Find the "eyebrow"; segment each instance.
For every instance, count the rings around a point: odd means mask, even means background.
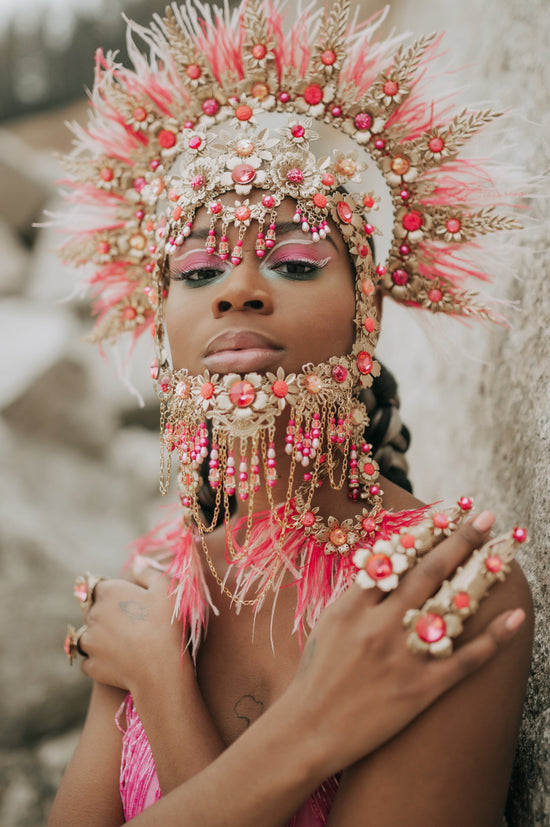
[[[293,221],[287,221],[276,224],[276,232],[277,238],[292,233],[301,232],[301,226]],[[210,228],[205,226],[193,229],[187,239],[207,240]],[[335,248],[337,252],[340,252],[336,244],[329,234],[325,239],[328,242]]]

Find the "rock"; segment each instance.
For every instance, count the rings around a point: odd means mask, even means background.
[[[0,295],[22,294],[27,282],[30,255],[6,221],[0,219],[0,248],[2,252],[2,261],[0,269]]]
[[[0,301],[0,327],[5,344],[5,348],[0,375],[0,410],[6,408],[24,392],[59,359],[66,350],[71,329],[71,321],[68,312],[59,308],[52,308],[47,312],[43,305],[30,303],[20,298],[11,298]]]

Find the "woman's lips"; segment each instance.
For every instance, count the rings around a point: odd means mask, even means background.
[[[209,342],[203,357],[203,362],[210,372],[223,374],[231,372],[242,373],[265,370],[275,365],[280,359],[284,349],[261,334],[251,331],[226,331]]]

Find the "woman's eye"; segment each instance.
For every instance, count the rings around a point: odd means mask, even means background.
[[[204,267],[202,268],[197,268],[182,270],[178,272],[171,272],[170,279],[178,281],[183,281],[194,287],[209,283],[225,273],[225,269],[212,267]]]
[[[294,260],[290,261],[272,262],[271,269],[288,278],[300,280],[314,279],[322,268],[322,262],[313,262],[307,261]]]

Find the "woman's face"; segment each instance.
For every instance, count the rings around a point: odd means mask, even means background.
[[[260,260],[255,253],[257,226],[253,221],[244,237],[242,262],[236,267],[205,251],[205,243],[210,223],[209,215],[204,207],[197,213],[191,234],[180,249],[170,259],[170,281],[165,314],[166,327],[175,370],[186,368],[193,374],[202,374],[205,369],[218,374],[274,371],[280,365],[286,373],[297,372],[308,362],[319,363],[333,356],[349,353],[354,339],[355,294],[354,277],[344,241],[335,227],[326,239],[315,242],[292,220],[295,205],[291,199],[285,199],[278,210],[275,246]],[[229,250],[233,249],[238,233],[232,225],[228,232]],[[234,193],[224,196],[228,202],[235,201]],[[262,194],[252,193],[251,201]]]

